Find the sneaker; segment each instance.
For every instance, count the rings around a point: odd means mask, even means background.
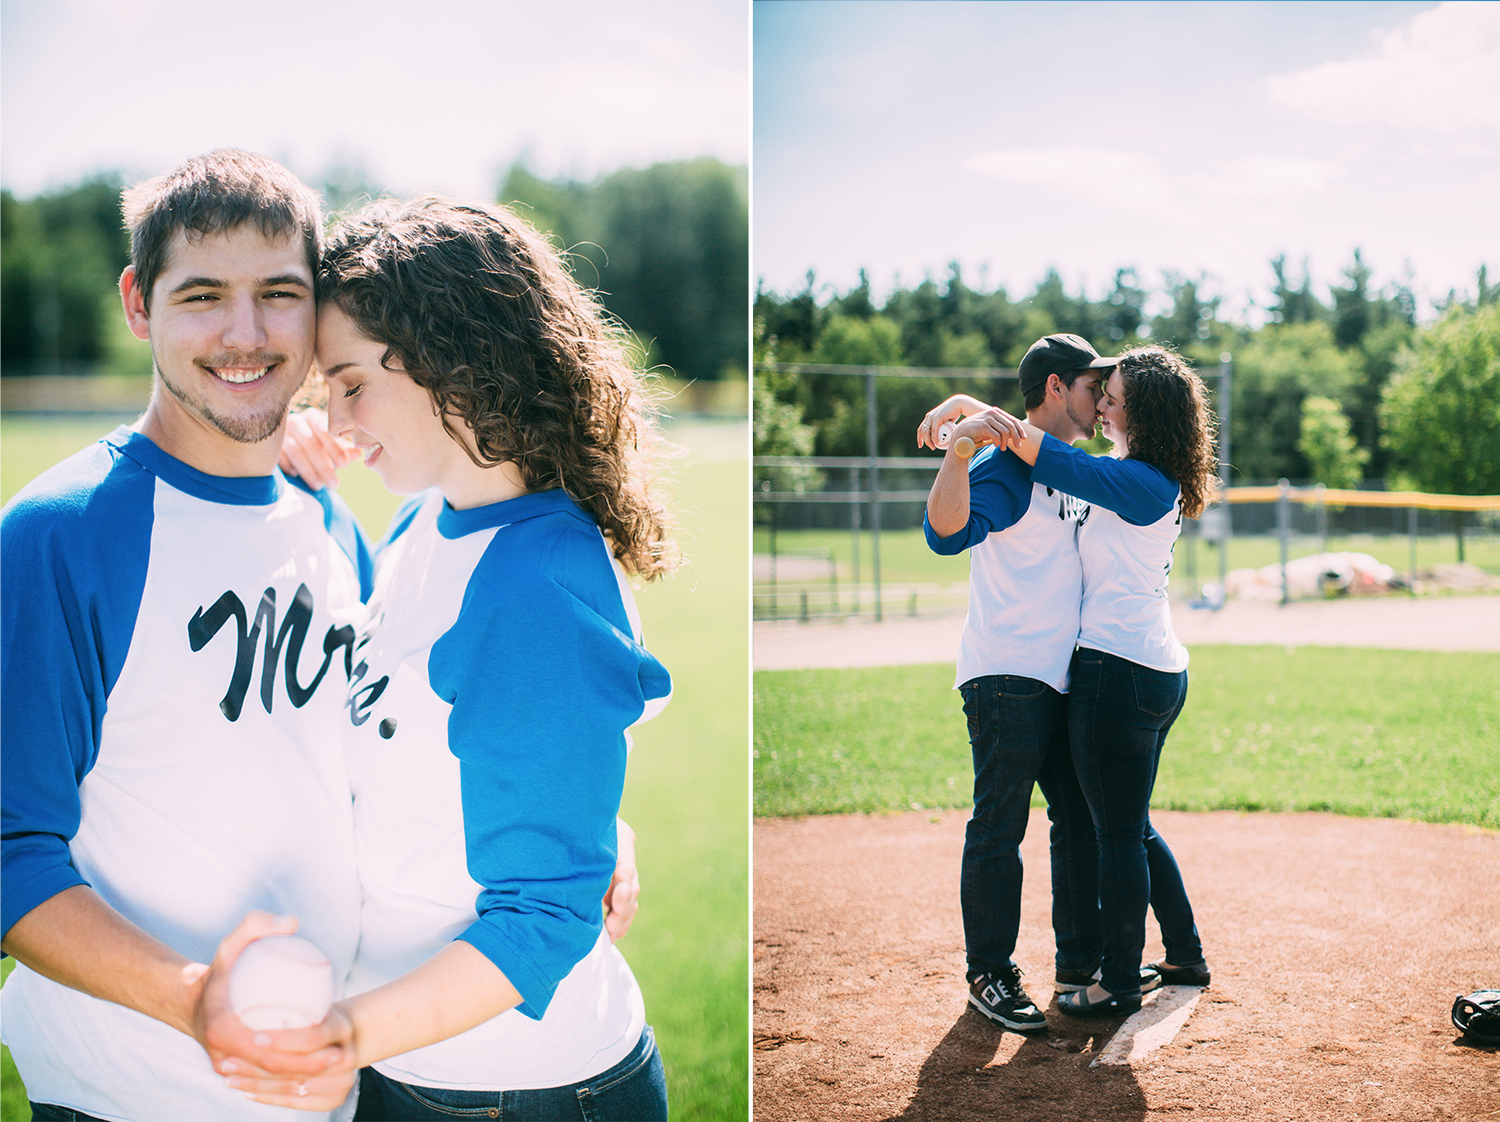
[[[1045,1017],[1024,992],[1020,981],[1021,971],[1012,965],[1005,973],[983,973],[974,977],[969,986],[969,1002],[988,1018],[1014,1031],[1025,1032],[1045,1029],[1047,1025]]]
[[[1059,969],[1055,974],[1054,992],[1061,993],[1075,992],[1085,989],[1093,983],[1100,980],[1101,975],[1099,969],[1087,974],[1075,971],[1067,971]]]
[[[1142,993],[1149,992],[1163,985],[1177,985],[1207,987],[1211,980],[1211,973],[1205,961],[1197,964],[1181,967],[1170,967],[1163,963],[1150,964],[1141,968],[1140,975]]]

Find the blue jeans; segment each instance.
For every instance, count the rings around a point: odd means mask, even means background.
[[[69,1108],[48,1104],[30,1102],[32,1122],[103,1122],[99,1118]]]
[[[601,1074],[576,1084],[545,1089],[490,1091],[452,1090],[409,1085],[389,1078],[372,1068],[361,1069],[356,1122],[406,1122],[410,1120],[496,1119],[502,1122],[664,1122],[667,1118],[667,1096],[663,1063],[650,1026],[646,1027],[629,1056]]]
[[[1022,860],[1019,848],[1027,827],[1033,786],[1039,784],[1048,803],[1053,897],[1052,915],[1059,970],[1091,973],[1100,964],[1101,938],[1097,880],[1098,864],[1091,818],[1068,751],[1066,696],[1036,679],[1000,674],[977,678],[960,687],[974,762],[974,812],[967,829],[962,861],[961,900],[969,974],[1001,972],[1011,965],[1020,923]]]
[[[1098,843],[1100,903],[1103,923],[1102,986],[1116,996],[1137,997],[1148,903],[1161,929],[1167,960],[1178,966],[1201,961],[1202,948],[1181,874],[1168,846],[1150,823],[1149,808],[1163,744],[1186,699],[1187,672],[1163,673],[1097,650],[1078,648],[1072,663],[1068,716],[1073,762],[1092,817]]]

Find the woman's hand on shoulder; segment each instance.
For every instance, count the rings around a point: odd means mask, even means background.
[[[917,431],[917,443],[919,447],[926,447],[934,450],[938,449],[938,431],[942,425],[950,421],[958,421],[961,417],[970,416],[981,413],[989,408],[986,404],[968,395],[957,393],[926,414]]]
[[[953,441],[965,436],[969,437],[977,448],[993,443],[1003,448],[1017,449],[1027,440],[1028,424],[999,408],[988,408],[962,421],[954,430]]]
[[[334,437],[329,431],[326,414],[316,408],[288,414],[278,466],[287,474],[298,476],[313,488],[338,487],[337,471],[360,456],[352,444]]]

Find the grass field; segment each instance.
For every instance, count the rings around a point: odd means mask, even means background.
[[[688,565],[671,579],[636,591],[647,643],[674,674],[674,699],[660,717],[635,731],[622,814],[637,830],[643,893],[639,918],[620,947],[640,982],[666,1065],[673,1119],[747,1119],[749,1078],[748,855],[748,629],[746,605],[749,505],[746,425],[742,424],[685,424],[671,433],[689,452],[677,465],[678,511]],[[0,425],[0,490],[7,499],[37,471],[113,428],[114,421],[21,422],[7,417]],[[396,503],[370,471],[347,468],[340,490],[365,526],[378,536]],[[24,1094],[7,1051],[4,1056],[2,1122],[29,1118]]]
[[[928,549],[920,528],[883,532],[880,539],[882,581],[894,584],[940,584],[968,580],[967,556],[943,557]],[[781,530],[775,535],[778,552],[830,550],[840,583],[853,581],[853,541],[850,532],[834,530]],[[1404,535],[1366,535],[1328,537],[1326,550],[1367,553],[1404,574],[1410,565],[1410,540]],[[1198,540],[1180,539],[1174,559],[1174,595],[1189,594],[1189,573],[1196,568],[1196,584],[1218,580],[1219,557],[1216,548]],[[1280,561],[1279,544],[1275,536],[1233,536],[1228,547],[1228,568],[1257,568]],[[1465,560],[1500,576],[1500,534],[1490,533],[1465,537]],[[1457,561],[1457,543],[1452,533],[1418,537],[1417,568]],[[868,584],[872,579],[871,535],[864,533],[860,541],[860,581]],[[1318,539],[1301,535],[1292,539],[1291,557],[1311,555],[1319,551]],[[756,554],[766,554],[771,546],[768,529],[758,525],[753,536]]]
[[[1500,655],[1360,650],[1355,648],[1194,647],[1186,708],[1169,735],[1152,806],[1169,809],[1314,810],[1369,817],[1398,817],[1500,829]],[[864,669],[761,672],[754,675],[754,812],[765,816],[971,806],[972,764],[951,664]]]

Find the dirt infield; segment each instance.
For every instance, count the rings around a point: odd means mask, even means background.
[[[1311,814],[1164,813],[1152,816],[1182,865],[1215,978],[1178,1033],[1148,1056],[1125,1065],[1094,1065],[1124,1019],[1075,1022],[1058,1013],[1050,992],[1052,954],[1045,816],[1035,811],[1022,852],[1028,868],[1018,953],[1031,997],[1048,1013],[1049,1031],[1025,1037],[998,1029],[967,1006],[957,881],[967,812],[758,820],[754,829],[754,1114],[758,1122],[970,1119],[1123,1122],[1158,1117],[1285,1122],[1500,1120],[1500,1049],[1467,1045],[1447,1017],[1456,994],[1500,985],[1500,834],[1470,828]],[[1213,617],[1214,638],[1184,637],[1193,642],[1268,642],[1500,650],[1500,597],[1424,602],[1443,606],[1419,616],[1400,615],[1412,601],[1295,605]],[[950,620],[804,629],[800,644],[779,641],[789,628],[757,629],[755,665],[859,665],[950,659],[958,633]]]
[[[1500,982],[1500,835],[1465,828],[1309,814],[1166,813],[1153,817],[1183,867],[1215,978],[1182,1030],[1143,1065],[1089,1067],[1122,1021],[1071,1022],[1050,1005],[1051,957],[1045,814],[1036,811],[1022,851],[1028,868],[1017,960],[1028,973],[1028,993],[1048,1013],[1049,1031],[1028,1037],[998,1030],[966,1005],[958,877],[966,812],[760,820],[755,827],[754,1115],[758,1122],[801,1120],[970,1119],[1124,1122],[1155,1117],[1292,1122],[1357,1119],[1402,1121],[1500,1118],[1500,1050],[1465,1045],[1447,1017],[1456,994]]]

